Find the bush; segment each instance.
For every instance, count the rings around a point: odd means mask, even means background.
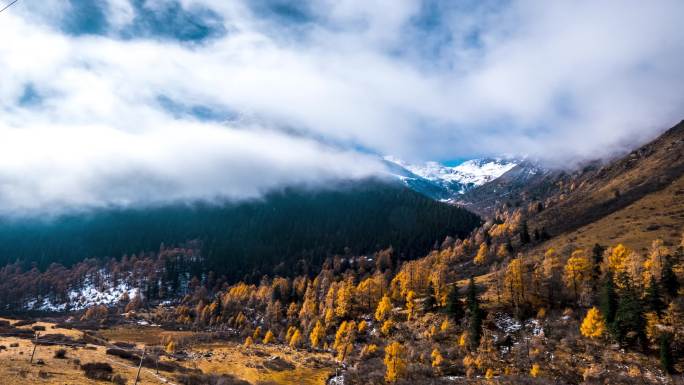
[[[32,327],[32,330],[37,331],[44,331],[46,330],[45,326],[40,325],[36,325]]]
[[[57,350],[54,355],[54,358],[61,359],[65,359],[67,351],[65,349],[61,348]]]
[[[216,375],[194,374],[190,374],[188,375],[181,375],[177,376],[178,382],[182,385],[250,385],[249,382],[243,381],[245,380],[238,379],[231,375]]]
[[[111,380],[112,382],[113,383],[117,385],[125,385],[127,384],[127,380],[126,378],[122,376],[117,374],[118,375],[114,375]]]
[[[84,372],[86,377],[91,379],[100,380],[104,380],[108,381],[112,379],[113,370],[110,364],[101,362],[99,363],[88,363],[81,365],[81,368]]]

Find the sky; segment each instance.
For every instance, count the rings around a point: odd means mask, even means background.
[[[684,118],[684,34],[681,29],[682,1],[632,1],[398,0],[22,0],[0,14],[0,212],[43,212],[68,207],[96,207],[195,200],[257,198],[269,191],[291,185],[320,186],[336,180],[364,178],[384,172],[380,156],[389,154],[411,161],[447,161],[505,154],[534,156],[550,166],[573,166],[585,160],[615,156],[658,135]]]

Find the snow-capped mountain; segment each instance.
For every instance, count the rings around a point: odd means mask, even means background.
[[[514,159],[494,158],[475,159],[466,161],[456,166],[448,166],[435,162],[428,162],[421,164],[411,164],[391,156],[384,157],[390,173],[401,180],[409,187],[428,196],[441,200],[450,200],[456,196],[464,193],[475,187],[480,186],[497,178],[516,166],[520,162]]]

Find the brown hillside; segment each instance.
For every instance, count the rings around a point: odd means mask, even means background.
[[[574,231],[615,213],[615,217],[639,217],[643,212],[634,212],[640,205],[633,207],[621,215],[616,212],[626,209],[651,194],[661,192],[642,205],[654,206],[653,210],[662,210],[661,215],[670,218],[672,207],[662,207],[665,203],[682,198],[677,187],[669,188],[684,175],[684,120],[653,141],[622,157],[606,164],[596,161],[573,173],[545,171],[524,163],[496,180],[479,188],[464,196],[463,205],[482,214],[491,215],[497,206],[504,204],[521,207],[538,201],[544,205],[544,210],[530,216],[530,228],[543,228],[553,236]],[[605,234],[616,239],[630,232],[611,228],[616,234]],[[623,226],[630,226],[637,223],[625,222]],[[664,226],[661,232],[668,232]]]
[[[647,194],[640,199],[594,222],[581,227],[575,230],[564,233],[541,245],[540,248],[545,249],[553,247],[558,249],[564,245],[572,244],[580,248],[590,248],[595,244],[614,245],[620,243],[639,251],[646,251],[652,239],[662,239],[666,245],[675,245],[679,240],[684,229],[684,176],[681,176],[664,189]]]

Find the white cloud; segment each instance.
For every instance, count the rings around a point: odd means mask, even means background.
[[[68,15],[67,1],[49,0],[44,8],[16,7],[3,15],[0,24],[0,108],[4,114],[0,127],[0,212],[15,208],[37,210],[54,205],[99,205],[227,196],[233,198],[251,197],[283,185],[371,175],[380,169],[371,157],[353,151],[356,147],[407,158],[445,159],[484,154],[525,153],[559,163],[608,155],[657,134],[682,118],[684,73],[684,36],[680,31],[679,15],[684,14],[684,3],[678,1],[536,2],[520,0],[499,8],[487,3],[466,9],[441,7],[441,24],[433,31],[410,26],[424,9],[418,1],[319,1],[310,3],[313,21],[294,29],[256,15],[245,2],[214,0],[182,0],[184,8],[204,6],[223,16],[227,34],[201,44],[187,44],[168,39],[118,39],[116,32],[132,23],[135,11],[127,0],[108,0],[106,10],[111,33],[103,36],[76,36],[61,34],[53,21]],[[223,125],[165,111],[159,104],[160,95],[183,105],[209,106],[236,112],[241,118]],[[30,84],[42,100],[28,106],[19,103]],[[448,36],[430,55],[424,52],[440,34]],[[299,130],[306,136],[294,136],[273,130],[286,128]],[[145,4],[151,9],[164,3],[157,0]],[[338,145],[325,145],[307,137]]]

